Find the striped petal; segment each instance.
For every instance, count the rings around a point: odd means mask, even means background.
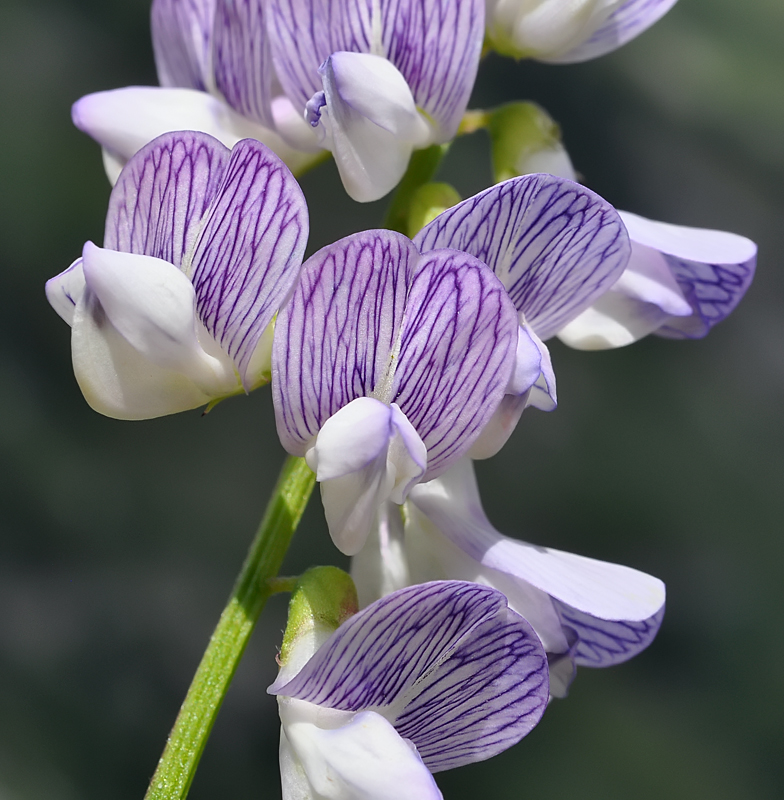
[[[422,230],[414,240],[423,252],[437,248],[448,247],[471,253],[492,268],[505,286],[515,306],[538,336],[544,341],[574,318],[618,280],[629,259],[630,247],[626,231],[616,210],[596,194],[573,182],[543,173],[515,178],[490,188],[443,213]]]
[[[153,0],[151,12],[151,24],[153,47],[158,76],[161,86],[207,90],[211,83],[211,36],[216,0]]]
[[[254,140],[243,140],[230,152],[205,133],[181,132],[158,137],[128,163],[112,193],[107,218],[105,241],[107,248],[161,258],[181,268],[194,282],[199,317],[211,335],[235,361],[246,389],[254,383],[248,372],[251,359],[269,322],[294,285],[306,244],[308,225],[305,200],[292,174],[270,150]]]
[[[692,306],[692,316],[671,317],[656,333],[673,338],[699,338],[706,335],[712,327],[731,313],[740,301],[751,283],[755,272],[757,248],[753,241],[728,232],[685,227],[649,220],[629,212],[621,213],[633,242],[641,248],[661,254],[687,302]]]
[[[552,63],[573,63],[585,61],[610,53],[633,39],[659,20],[678,0],[627,0],[614,10],[600,26],[585,40],[561,54],[550,57],[544,56],[540,59]]]
[[[214,18],[213,51],[215,82],[216,87],[232,108],[243,116],[267,128],[275,128],[271,108],[273,70],[265,19],[265,4],[256,0],[217,0]]]
[[[182,261],[192,249],[209,205],[215,197],[229,161],[230,151],[206,133],[178,132],[163,135],[142,148],[124,169],[111,194],[105,227],[104,248],[159,258],[187,271],[188,265]]]
[[[392,353],[400,332],[407,294],[420,255],[407,237],[390,231],[368,231],[345,238],[319,251],[304,264],[299,282],[291,300],[278,316],[273,351],[273,376],[272,387],[278,432],[284,448],[292,454],[304,456],[312,440],[329,417],[358,397],[372,396],[387,374]]]
[[[563,625],[574,630],[578,638],[572,655],[577,665],[592,667],[606,667],[625,662],[647,648],[658,633],[664,614],[664,607],[647,619],[636,621],[612,621],[602,620],[574,609],[554,599],[555,607]]]
[[[511,746],[533,728],[545,709],[548,694],[547,661],[540,642],[526,621],[509,609],[502,594],[486,586],[449,580],[405,588],[374,603],[341,626],[292,681],[273,692],[328,708],[349,711],[375,710],[391,721],[400,735],[412,741],[429,769],[435,771],[485,759]]]
[[[427,481],[440,474],[466,453],[490,419],[503,398],[514,364],[518,338],[516,314],[501,284],[481,262],[455,251],[441,250],[423,255],[407,301],[392,397],[418,432],[428,449],[428,468],[422,480]]]
[[[199,315],[208,331],[234,360],[246,389],[253,384],[249,371],[251,360],[266,328],[289,295],[297,280],[308,235],[308,219],[306,202],[297,182],[283,163],[266,146],[248,138],[235,146],[219,187],[202,223],[193,251],[191,269]]]
[[[270,31],[275,67],[285,91],[294,103],[303,109],[312,96],[322,88],[317,69],[333,53],[343,51],[374,54],[389,59],[402,74],[410,87],[416,104],[433,119],[438,128],[438,141],[447,141],[455,135],[475,80],[484,28],[484,0],[438,0],[429,4],[416,0],[270,0]]]

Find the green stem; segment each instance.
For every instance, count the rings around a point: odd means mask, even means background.
[[[302,459],[291,457],[287,459],[228,602],[212,635],[178,715],[144,800],[185,800],[206,742],[239,662],[261,611],[267,599],[278,587],[270,579],[277,575],[290,542],[315,484],[315,476]]]
[[[431,146],[421,150],[415,150],[412,155],[406,172],[401,180],[388,208],[382,227],[407,234],[409,210],[412,198],[417,189],[430,181],[434,176],[441,161],[448,151],[449,144]]]

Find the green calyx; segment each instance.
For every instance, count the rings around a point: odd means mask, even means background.
[[[445,210],[461,202],[461,197],[454,187],[446,183],[429,183],[422,186],[413,194],[409,208],[407,234],[411,239],[424,227]]]
[[[309,569],[297,580],[289,604],[288,620],[280,653],[280,662],[285,665],[294,646],[303,636],[315,633],[328,635],[338,628],[342,623],[358,611],[358,600],[355,586],[350,576],[341,569],[331,566],[321,566]]]
[[[526,173],[524,166],[528,159],[542,151],[561,148],[560,128],[541,107],[531,102],[515,102],[500,107],[487,113],[487,129],[491,138],[493,167],[495,181],[499,182]]]

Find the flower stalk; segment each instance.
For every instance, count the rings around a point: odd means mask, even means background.
[[[227,604],[213,633],[178,715],[144,800],[183,800],[187,795],[208,737],[257,620],[268,598],[278,587],[273,579],[277,574],[315,483],[315,476],[303,459],[290,456],[285,461],[278,481]]]

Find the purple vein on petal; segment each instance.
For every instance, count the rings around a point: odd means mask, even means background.
[[[442,247],[450,247],[470,253],[490,266],[504,284],[513,302],[540,338],[547,339],[587,307],[619,278],[628,261],[630,250],[628,235],[615,209],[596,194],[573,182],[550,175],[538,174],[516,178],[493,187],[441,214],[414,238],[423,252]]]
[[[507,608],[504,596],[489,587],[458,581],[443,581],[408,587],[375,602],[343,624],[293,680],[275,691],[326,707],[352,711],[374,709],[390,718],[401,736],[413,741],[428,767],[434,771],[490,757],[519,740],[540,720],[548,698],[547,660],[540,642],[526,621]]]
[[[562,56],[550,60],[557,63],[575,63],[599,57],[615,50],[640,34],[662,17],[678,0],[628,0],[609,15],[606,21],[585,41]]]
[[[395,727],[402,736],[413,741],[428,768],[434,772],[489,758],[516,743],[537,724],[546,707],[548,695],[547,667],[541,643],[526,621],[508,608],[504,613],[475,627],[446,660],[417,689],[417,694],[395,721]]]
[[[217,0],[215,13],[213,57],[216,86],[231,107],[243,116],[269,128],[275,128],[271,110],[272,64],[265,20],[265,5],[257,0]]]
[[[298,184],[286,167],[268,148],[254,140],[246,139],[235,145],[221,185],[207,213],[193,253],[192,272],[198,312],[207,329],[233,358],[243,379],[250,359],[263,332],[296,283],[308,233],[307,206]]]
[[[553,597],[552,601],[563,624],[574,630],[578,637],[574,653],[575,663],[580,666],[597,667],[607,667],[627,661],[649,646],[657,634],[664,616],[665,606],[648,619],[639,621],[613,621],[603,620],[575,609]]]
[[[205,91],[209,82],[208,70],[211,58],[213,17],[215,12],[215,0],[153,0],[151,12],[151,24],[153,47],[160,86],[188,88]]]
[[[375,602],[349,619],[319,650],[296,677],[276,692],[331,708],[356,711],[369,708],[383,708],[391,705],[452,653],[461,641],[474,627],[496,615],[506,605],[503,595],[488,587],[456,581],[441,581],[404,588]]]
[[[273,395],[279,436],[285,448],[291,453],[303,455],[308,443],[330,416],[356,398],[370,395],[386,373],[390,355],[399,334],[410,278],[419,257],[415,247],[405,236],[389,231],[368,231],[347,237],[317,252],[304,265],[299,283],[290,302],[278,317],[273,352]]]
[[[202,219],[220,184],[229,160],[229,149],[207,134],[193,132],[174,132],[158,137],[135,154],[127,164],[111,194],[105,227],[104,248],[161,258],[180,268],[184,256],[192,247]]]
[[[429,114],[440,127],[438,141],[447,141],[454,136],[467,104],[476,76],[484,33],[484,0],[436,0],[430,3],[423,0],[389,0],[381,6],[383,53],[400,71],[407,80],[417,105]]]
[[[683,259],[663,253],[668,265],[686,298],[695,310],[694,316],[680,319],[673,318],[655,333],[670,338],[700,338],[706,335],[714,325],[726,318],[738,304],[751,284],[755,272],[756,256],[745,262],[734,264],[712,264]]]
[[[480,261],[460,252],[441,249],[423,256],[408,297],[393,394],[393,398],[417,430],[428,449],[428,469],[422,480],[434,478],[464,454],[479,434],[502,398],[509,378],[517,340],[517,316],[500,282]]]

